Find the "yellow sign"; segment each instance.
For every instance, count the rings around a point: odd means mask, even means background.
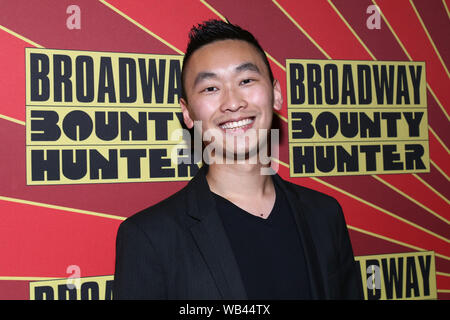
[[[290,158],[290,177],[342,175],[409,173],[429,172],[428,124],[426,94],[425,62],[358,61],[324,60],[305,60],[287,59],[288,118]]]
[[[190,154],[190,134],[183,126],[183,120],[178,101],[181,91],[180,83],[182,56],[61,50],[26,48],[26,145],[27,185],[34,185],[165,181],[188,181],[198,170],[200,163],[195,163]]]
[[[180,108],[139,108],[129,107],[118,110],[92,107],[88,108],[58,107],[34,107],[27,107],[26,122],[27,145],[63,146],[100,145],[162,145],[183,143],[182,136],[172,135],[177,129],[181,129],[182,116]]]
[[[182,55],[167,55],[120,53],[26,48],[26,106],[95,106],[120,107],[125,105],[134,106],[157,107],[163,105],[177,107],[181,86],[180,82],[182,59]]]
[[[78,278],[48,280],[44,281],[30,282],[30,300],[112,300],[113,284],[113,275],[108,276],[88,277]]]
[[[426,95],[425,62],[397,61],[359,61],[337,60],[318,60],[286,59],[288,87],[288,108],[297,108],[319,106],[345,108],[351,106],[358,108],[386,108],[395,109],[403,107],[427,108]]]
[[[404,299],[408,300],[421,299],[437,299],[435,260],[435,256],[433,251],[424,251],[422,252],[361,256],[354,258],[359,264],[361,272],[364,295],[366,300],[383,300]]]
[[[27,185],[34,185],[47,184],[45,185],[68,184],[138,182],[159,181],[188,181],[198,171],[200,164],[193,163],[192,158],[189,153],[189,149],[180,145],[167,145],[163,146],[72,146],[65,147],[57,146],[28,146],[26,150],[27,154]]]

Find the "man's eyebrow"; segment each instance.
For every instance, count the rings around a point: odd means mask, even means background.
[[[259,69],[255,64],[250,62],[247,62],[240,65],[235,68],[235,72],[251,71],[259,73],[261,73]],[[195,78],[193,86],[195,87],[197,84],[204,80],[212,78],[217,78],[217,74],[212,72],[205,71],[197,74],[196,78]]]
[[[253,71],[259,73],[261,73],[259,69],[254,63],[249,62],[241,64],[237,67],[236,67],[235,71],[238,72],[249,71]]]
[[[193,85],[194,87],[200,82],[207,79],[211,78],[215,78],[218,76],[215,73],[211,72],[199,72],[196,77]]]

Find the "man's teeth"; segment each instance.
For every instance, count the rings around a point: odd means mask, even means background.
[[[249,118],[238,121],[228,122],[220,126],[221,128],[226,129],[233,129],[241,127],[249,124],[253,122],[253,119],[252,119]]]

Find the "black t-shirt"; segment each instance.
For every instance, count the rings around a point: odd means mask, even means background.
[[[240,208],[221,196],[213,193],[217,206],[218,211],[222,220],[236,258],[247,293],[248,299],[311,299],[310,288],[303,249],[294,218],[286,199],[281,191],[276,187],[276,200],[273,208],[268,218],[264,219],[253,215]]]

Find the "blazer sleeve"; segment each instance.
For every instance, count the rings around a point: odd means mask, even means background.
[[[340,267],[338,272],[340,287],[337,294],[337,299],[363,299],[362,282],[360,269],[354,258],[352,247],[342,209],[338,202],[338,213],[337,232],[339,248],[339,253]]]
[[[125,220],[120,226],[117,234],[116,243],[116,256],[113,295],[113,299],[167,299],[164,277],[163,268],[155,250],[149,238],[142,229],[130,220]]]

